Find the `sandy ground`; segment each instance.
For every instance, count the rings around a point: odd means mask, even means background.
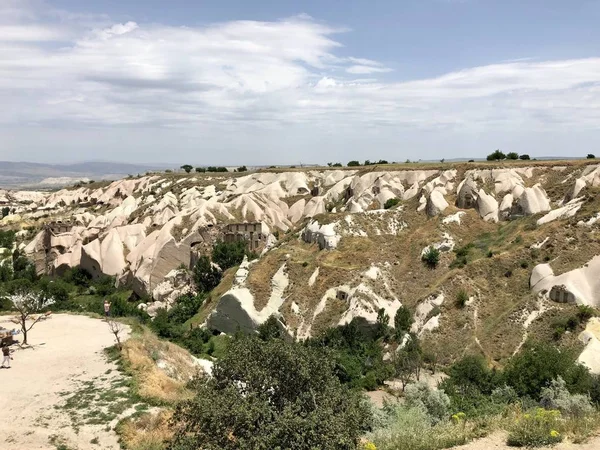
[[[83,316],[60,314],[35,325],[28,336],[32,349],[19,349],[16,345],[11,369],[0,369],[0,449],[22,450],[37,449],[57,449],[51,442],[63,443],[70,449],[119,449],[116,434],[105,425],[82,425],[74,430],[71,415],[60,407],[71,392],[76,391],[83,383],[103,379],[121,377],[114,364],[108,362],[102,352],[103,349],[114,344],[114,338],[104,321]],[[0,315],[0,326],[11,329],[18,326],[8,321],[8,317]]]
[[[515,448],[506,445],[506,433],[498,432],[487,437],[470,443],[463,446],[452,447],[457,450],[511,450]],[[580,444],[562,443],[558,445],[550,447],[538,447],[537,450],[596,450],[600,449],[600,437],[591,438],[587,443]]]

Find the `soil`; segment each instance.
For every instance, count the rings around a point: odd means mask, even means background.
[[[114,338],[104,321],[76,315],[57,314],[36,324],[28,334],[29,348],[20,348],[16,345],[10,346],[14,351],[10,369],[0,369],[0,449],[12,450],[47,449],[65,448],[74,449],[120,449],[114,429],[115,423],[92,425],[82,423],[73,423],[73,415],[64,406],[69,397],[80,389],[82,384],[94,383],[102,389],[101,383],[112,383],[122,376],[114,363],[109,362],[102,350],[114,344]],[[0,316],[0,326],[10,329],[19,327],[10,321],[8,316]],[[120,335],[123,340],[128,333],[127,329]],[[17,335],[16,339],[22,339],[22,335]]]

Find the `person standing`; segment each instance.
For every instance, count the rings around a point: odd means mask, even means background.
[[[107,317],[107,319],[110,315],[110,310],[111,302],[109,302],[106,298],[104,302],[104,307],[105,317]]]
[[[1,365],[0,368],[6,368],[11,368],[10,363],[11,358],[10,355],[10,349],[8,345],[4,344],[2,347],[3,360]],[[8,365],[5,367],[5,363],[6,364]]]

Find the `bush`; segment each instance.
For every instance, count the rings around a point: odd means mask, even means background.
[[[469,297],[468,293],[464,290],[460,290],[457,294],[456,299],[456,305],[460,308],[464,308],[469,299]]]
[[[530,156],[528,154],[524,154],[519,156],[519,159],[524,160],[530,160]]]
[[[506,155],[506,159],[511,160],[515,160],[519,159],[519,157],[518,153],[514,152],[510,152]]]
[[[594,412],[589,395],[577,394],[571,394],[567,389],[565,381],[559,376],[557,379],[552,380],[549,387],[541,389],[540,402],[541,406],[547,409],[552,409],[559,410],[563,415],[575,418],[581,418]]]
[[[499,150],[495,150],[495,151],[487,156],[487,160],[490,161],[496,161],[506,159],[506,155],[502,152]]]
[[[401,199],[395,198],[391,198],[387,200],[384,205],[384,209],[390,209],[399,204],[400,200]]]
[[[214,246],[212,253],[212,260],[224,271],[230,268],[238,265],[242,262],[244,257],[247,253],[247,245],[246,241],[237,241],[228,243],[221,241]]]
[[[357,442],[370,425],[370,410],[362,395],[341,385],[335,374],[335,361],[319,350],[305,345],[275,339],[264,342],[254,338],[233,340],[226,355],[215,363],[213,377],[196,379],[190,386],[196,393],[194,399],[183,401],[177,406],[172,419],[176,431],[172,447],[181,450],[204,448],[228,450],[291,448],[299,450],[345,448],[355,448]]]
[[[503,372],[503,378],[506,384],[513,387],[520,397],[528,396],[534,399],[538,400],[543,389],[549,386],[552,380],[556,379],[560,376],[565,382],[570,392],[578,393],[589,392],[592,380],[588,370],[577,362],[577,355],[575,351],[566,349],[561,350],[549,344],[535,343],[526,343],[523,349],[509,360]]]
[[[196,167],[195,170],[197,173],[204,173],[206,172],[206,168],[202,167]]]
[[[407,385],[405,391],[405,397],[407,406],[415,408],[424,409],[428,417],[432,424],[436,424],[443,420],[448,418],[449,412],[450,400],[443,390],[433,390],[426,384],[422,382]]]
[[[594,154],[588,154],[587,157],[587,159],[594,159],[596,158]]]
[[[538,408],[531,412],[518,417],[509,434],[507,442],[509,446],[526,447],[537,447],[555,444],[562,441],[562,434],[557,430],[561,430],[560,420],[561,416],[559,411],[555,410],[546,410],[542,408]]]
[[[245,166],[241,166],[236,169],[237,172],[244,172],[248,171],[247,167],[244,165]]]
[[[194,167],[188,164],[186,164],[179,167],[182,169],[187,173],[190,173],[193,168]]]
[[[201,293],[207,293],[213,290],[220,283],[222,276],[222,272],[216,267],[214,267],[207,256],[201,256],[193,267],[193,278],[197,291]]]
[[[422,260],[429,268],[434,269],[436,268],[439,262],[440,258],[440,252],[436,247],[430,246],[421,257]]]
[[[409,332],[413,323],[413,316],[410,310],[406,306],[401,306],[396,312],[394,319],[394,324],[396,340],[400,343],[403,339],[405,334]]]
[[[12,250],[15,240],[16,233],[12,230],[0,230],[0,248],[6,248]]]
[[[347,165],[349,167],[355,167],[360,166],[360,162],[356,160],[351,160],[353,161],[349,161]]]
[[[205,295],[203,294],[195,295],[188,293],[177,298],[175,305],[169,310],[169,318],[173,323],[181,325],[193,317],[199,310],[205,299]]]
[[[581,323],[585,323],[590,319],[596,316],[596,312],[595,309],[587,305],[579,305],[578,308],[577,316],[579,320]]]

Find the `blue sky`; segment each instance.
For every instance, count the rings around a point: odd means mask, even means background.
[[[600,145],[600,62],[597,44],[600,40],[600,1],[529,0],[285,1],[100,0],[83,2],[72,0],[0,0],[0,100],[6,106],[0,114],[0,159],[50,161],[106,160],[230,164],[312,163],[353,159],[429,159],[483,156],[496,148],[535,155],[585,155]]]

